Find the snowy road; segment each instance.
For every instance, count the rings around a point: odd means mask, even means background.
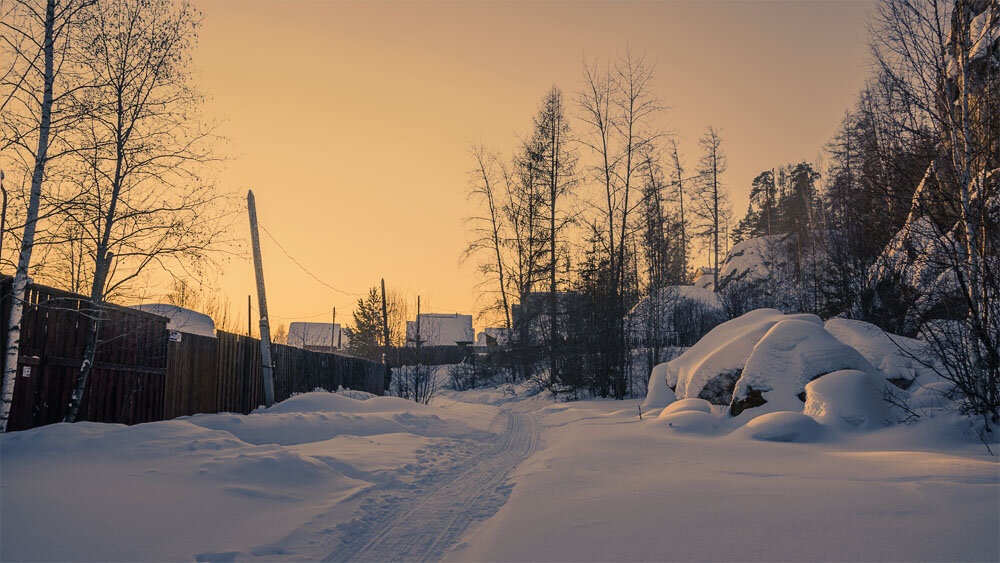
[[[444,552],[456,542],[473,522],[487,518],[496,512],[508,498],[510,487],[506,478],[516,466],[534,452],[538,446],[538,425],[534,416],[529,413],[507,411],[504,415],[506,419],[505,431],[496,444],[475,458],[439,479],[419,496],[402,496],[389,514],[381,515],[376,524],[366,530],[358,531],[346,538],[340,547],[326,558],[327,561],[420,561],[440,559]]]

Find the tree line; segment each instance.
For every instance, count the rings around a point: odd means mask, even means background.
[[[486,313],[503,320],[513,349],[538,348],[539,352],[520,374],[545,373],[547,386],[620,398],[632,392],[628,371],[633,354],[623,323],[631,306],[663,288],[688,282],[694,247],[708,252],[714,283],[730,318],[762,306],[870,321],[890,333],[922,338],[933,353],[918,359],[954,383],[963,410],[978,419],[987,430],[1000,424],[1000,262],[997,258],[1000,233],[1000,9],[989,0],[881,0],[871,18],[872,72],[825,149],[826,163],[770,163],[751,182],[748,210],[734,222],[725,187],[725,154],[721,132],[710,127],[700,141],[701,155],[689,176],[675,145],[659,124],[663,106],[652,90],[652,66],[629,49],[603,64],[584,62],[582,88],[568,103],[557,86],[544,97],[527,136],[509,157],[474,145],[470,190],[483,211],[472,220],[476,235],[469,248],[483,275]],[[752,255],[766,276],[738,269],[739,258]],[[721,273],[730,242],[734,245],[731,266]]]
[[[664,128],[664,107],[653,86],[654,66],[643,54],[627,49],[605,60],[583,61],[581,89],[569,98],[555,85],[544,95],[527,133],[509,156],[477,144],[470,148],[474,166],[469,175],[470,194],[480,205],[482,213],[470,218],[473,236],[465,257],[474,258],[483,277],[484,317],[499,321],[507,332],[509,344],[531,357],[514,366],[522,378],[541,376],[549,389],[573,393],[582,389],[601,396],[624,397],[634,392],[625,316],[643,295],[687,282],[691,275],[689,261],[698,242],[718,264],[726,246],[730,206],[724,180],[726,162],[721,131],[709,126],[700,142],[703,153],[693,174],[686,172],[676,144]]]

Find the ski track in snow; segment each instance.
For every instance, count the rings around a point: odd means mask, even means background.
[[[372,508],[377,512],[389,505],[394,507],[387,513],[375,514],[376,518],[364,518],[353,522],[371,521],[371,526],[349,525],[339,547],[327,557],[326,561],[423,561],[440,559],[473,523],[491,517],[506,501],[512,486],[506,482],[508,475],[519,463],[535,452],[538,446],[538,425],[533,414],[507,411],[505,432],[491,448],[438,479],[418,496],[385,499]]]

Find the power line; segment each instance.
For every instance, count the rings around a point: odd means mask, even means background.
[[[348,296],[361,297],[362,294],[345,291],[331,285],[318,277],[306,268],[281,245],[270,231],[262,224],[258,222],[259,226],[287,257],[308,275],[324,286],[334,291]]]

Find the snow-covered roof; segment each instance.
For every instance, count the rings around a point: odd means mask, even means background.
[[[420,339],[423,346],[448,345],[455,345],[459,343],[472,343],[475,339],[472,323],[472,315],[457,314],[420,314]],[[415,343],[417,336],[417,321],[407,321],[406,325],[407,343]]]
[[[169,319],[168,330],[211,337],[215,337],[215,327],[213,319],[205,314],[174,305],[166,304],[144,304],[133,306],[132,308],[166,317]]]
[[[287,345],[301,348],[308,347],[320,347],[329,348],[331,344],[331,335],[334,339],[333,347],[347,347],[347,333],[342,331],[341,324],[310,322],[292,322],[289,326],[288,335],[286,339]]]

